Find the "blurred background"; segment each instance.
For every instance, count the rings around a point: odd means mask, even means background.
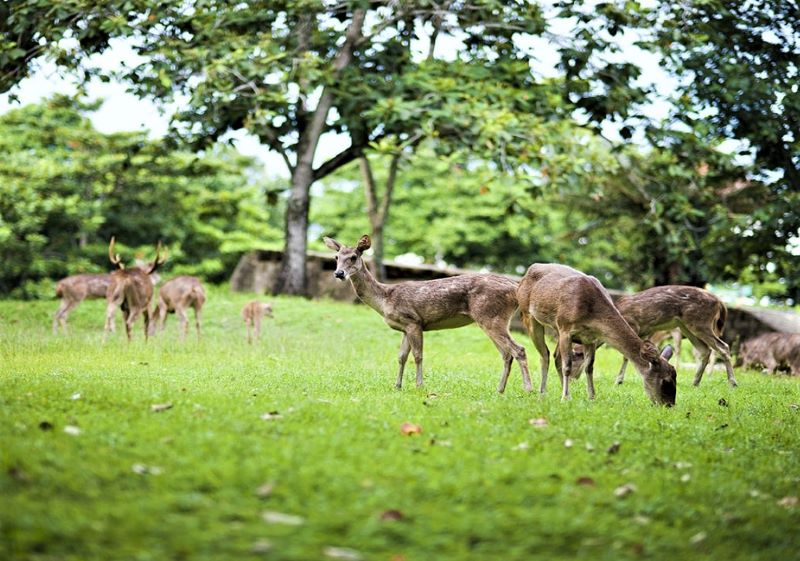
[[[71,273],[108,271],[107,240],[116,235],[120,254],[150,258],[158,239],[170,249],[169,270],[225,284],[245,259],[273,259],[277,265],[264,291],[314,295],[307,257],[323,249],[322,234],[352,245],[364,232],[373,236],[374,260],[520,274],[534,261],[561,262],[597,276],[608,288],[639,289],[663,283],[708,286],[731,303],[796,306],[800,298],[800,80],[800,12],[794,2],[704,0],[577,2],[430,1],[334,2],[109,1],[4,1],[0,11],[0,297],[52,298],[54,282]]]

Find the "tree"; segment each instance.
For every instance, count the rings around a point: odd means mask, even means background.
[[[98,107],[98,103],[86,103],[61,95],[46,102],[17,109],[0,116],[0,150],[5,155],[0,162],[0,257],[5,265],[0,273],[0,293],[26,297],[38,295],[40,280],[50,296],[47,280],[73,273],[108,269],[107,244],[112,234],[129,249],[150,251],[159,238],[170,247],[171,270],[199,275],[218,281],[229,273],[242,251],[280,237],[264,207],[262,187],[248,179],[253,162],[224,147],[214,147],[202,156],[168,149],[140,133],[102,134],[94,130],[86,115]]]

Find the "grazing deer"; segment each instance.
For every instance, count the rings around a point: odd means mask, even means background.
[[[61,303],[53,318],[53,333],[57,335],[59,325],[65,334],[67,331],[67,319],[70,312],[86,299],[95,299],[104,298],[111,281],[111,274],[79,274],[64,278],[56,284],[56,296],[61,298]],[[110,329],[114,330],[113,319]]]
[[[736,387],[738,383],[735,379],[728,346],[720,337],[723,331],[727,316],[726,306],[719,298],[707,291],[697,287],[674,285],[668,285],[651,288],[635,294],[624,296],[617,300],[616,305],[621,314],[641,338],[649,338],[659,331],[678,329],[692,344],[700,354],[700,360],[694,378],[693,385],[699,385],[707,365],[712,350],[721,357],[726,367],[728,381],[731,386]],[[622,384],[628,359],[624,359],[615,383]]]
[[[739,357],[745,367],[762,366],[773,374],[780,369],[789,369],[792,374],[800,376],[800,333],[769,332],[747,340],[740,346]]]
[[[518,287],[517,294],[523,323],[539,353],[542,376],[540,392],[545,393],[550,354],[545,341],[545,325],[552,328],[557,332],[556,365],[562,384],[562,399],[569,398],[569,378],[577,374],[573,361],[573,342],[581,343],[585,354],[588,396],[594,400],[595,394],[593,379],[594,356],[597,345],[604,342],[616,348],[635,365],[643,378],[645,391],[652,401],[669,406],[674,405],[676,392],[676,370],[667,362],[672,355],[672,347],[667,346],[660,356],[654,344],[641,339],[628,324],[614,305],[607,291],[597,279],[567,266],[555,264],[532,264]]]
[[[261,326],[262,317],[266,316],[273,319],[273,311],[271,303],[265,303],[258,301],[251,301],[244,306],[242,310],[242,314],[247,330],[247,339],[248,343],[252,344],[252,333],[254,328],[256,341],[260,340]]]
[[[153,293],[153,282],[151,275],[166,261],[160,257],[161,243],[157,246],[155,259],[147,269],[136,267],[126,269],[119,256],[114,254],[115,237],[111,237],[109,248],[109,259],[117,268],[111,275],[111,281],[106,294],[107,303],[106,320],[103,341],[105,341],[112,325],[114,312],[118,308],[122,309],[128,340],[132,340],[132,327],[139,315],[143,314],[145,323],[144,330],[146,342],[149,334],[150,324],[150,312],[149,308]]]
[[[516,358],[522,373],[524,390],[531,391],[531,383],[528,371],[525,349],[512,339],[508,330],[509,321],[517,308],[516,295],[517,281],[495,274],[470,274],[425,281],[408,281],[389,285],[378,282],[365,265],[361,255],[372,245],[369,236],[363,235],[355,248],[347,247],[328,237],[323,238],[326,246],[337,252],[335,278],[343,281],[349,279],[358,297],[382,316],[389,327],[403,333],[399,354],[399,369],[395,388],[401,389],[405,364],[410,350],[416,365],[416,384],[419,388],[423,383],[423,331],[456,328],[475,322],[493,342],[502,356],[504,367],[498,389],[502,393],[506,386],[512,361]]]
[[[191,276],[178,276],[164,283],[159,291],[158,301],[153,313],[153,320],[150,327],[150,335],[154,335],[157,325],[160,330],[164,329],[165,324],[168,313],[174,313],[179,317],[181,340],[185,339],[189,329],[187,313],[188,308],[193,308],[198,340],[201,335],[201,325],[200,327],[202,308],[206,299],[205,292],[201,282],[198,278]]]

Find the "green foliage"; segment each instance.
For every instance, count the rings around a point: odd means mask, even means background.
[[[168,150],[139,133],[102,134],[94,130],[84,114],[96,108],[98,103],[88,104],[60,96],[42,104],[24,107],[0,116],[0,152],[7,154],[0,162],[0,258],[5,263],[0,276],[0,293],[33,296],[48,287],[39,281],[82,271],[109,269],[106,247],[111,236],[117,236],[122,251],[130,261],[135,253],[149,259],[158,239],[168,246],[175,270],[202,275],[218,281],[227,276],[240,253],[280,237],[280,231],[270,224],[262,190],[246,178],[253,162],[228,149],[216,148],[203,155]]]
[[[139,328],[130,346],[120,331],[104,346],[99,343],[104,304],[88,301],[73,313],[69,337],[54,337],[48,332],[54,302],[0,302],[0,497],[0,558],[117,561],[134,559],[255,560],[303,561],[326,558],[325,547],[351,548],[366,560],[548,559],[561,560],[793,559],[797,551],[798,506],[783,497],[796,497],[800,439],[797,378],[737,371],[740,388],[729,388],[721,371],[707,374],[699,388],[690,387],[691,368],[680,368],[676,408],[652,408],[635,374],[620,387],[612,384],[621,356],[603,347],[596,361],[597,401],[588,402],[583,378],[573,385],[573,400],[561,403],[553,370],[547,395],[523,394],[516,364],[504,396],[494,390],[502,368],[499,353],[477,326],[425,333],[425,388],[393,390],[399,337],[368,307],[285,298],[275,300],[275,319],[266,321],[261,345],[246,345],[239,310],[253,295],[210,290],[204,317],[204,341],[179,344],[173,318],[164,333],[144,344]],[[301,525],[268,524],[262,517],[267,510],[302,517]],[[403,421],[421,425],[422,435],[401,435]],[[513,334],[528,347],[529,363],[539,364],[532,344]],[[618,498],[616,488],[633,483],[635,491]],[[381,513],[398,509],[403,519],[387,520]],[[150,406],[166,403],[173,407],[156,414]],[[546,418],[547,426],[532,426],[530,419]],[[261,415],[277,411],[280,417],[262,421]],[[256,493],[266,483],[272,483],[271,493]],[[77,436],[64,431],[67,425],[79,428]]]

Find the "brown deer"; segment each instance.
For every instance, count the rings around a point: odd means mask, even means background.
[[[721,358],[725,365],[729,384],[735,388],[737,385],[732,366],[729,347],[720,337],[724,329],[727,316],[726,306],[718,297],[703,289],[691,286],[667,285],[652,288],[630,295],[624,296],[617,300],[616,305],[621,314],[641,338],[649,338],[660,331],[679,329],[681,334],[688,338],[694,347],[700,354],[700,360],[692,383],[699,386],[712,350]],[[615,383],[622,384],[628,359],[624,359]]]
[[[178,276],[164,283],[159,291],[158,301],[153,313],[153,320],[150,326],[150,336],[154,334],[157,327],[163,331],[168,313],[175,313],[178,317],[180,324],[180,334],[181,340],[185,339],[189,329],[187,311],[190,307],[194,309],[195,324],[198,340],[201,335],[201,320],[202,308],[206,300],[205,291],[199,278],[191,276]]]
[[[53,318],[53,333],[57,334],[60,325],[65,334],[67,330],[67,320],[69,313],[79,305],[83,300],[105,298],[111,279],[111,274],[79,274],[64,278],[56,284],[56,296],[61,298],[61,303]],[[113,317],[110,329],[114,330]]]
[[[517,281],[497,274],[470,274],[425,281],[408,281],[395,284],[383,284],[377,281],[364,263],[363,254],[372,245],[369,236],[363,235],[354,249],[327,237],[323,238],[326,246],[337,252],[335,278],[343,281],[349,279],[358,297],[382,316],[389,327],[403,333],[399,354],[399,369],[395,388],[401,389],[405,364],[410,350],[416,365],[416,384],[419,388],[423,383],[423,331],[456,328],[475,322],[493,342],[502,356],[504,367],[498,389],[502,394],[506,386],[512,362],[516,358],[522,373],[524,390],[531,391],[531,383],[528,371],[525,350],[510,337],[508,326],[511,318],[517,308],[516,295]]]
[[[242,314],[247,330],[247,339],[248,343],[252,344],[252,335],[254,329],[256,341],[260,340],[262,317],[266,316],[273,319],[273,309],[271,303],[265,303],[258,301],[251,301],[244,306],[242,310]]]
[[[739,357],[745,367],[762,366],[773,374],[780,369],[788,369],[793,375],[800,375],[800,333],[769,332],[747,340],[740,346]]]
[[[122,309],[128,341],[132,341],[132,327],[139,315],[144,314],[144,325],[145,342],[148,338],[150,326],[150,312],[149,308],[153,293],[153,282],[150,276],[167,260],[160,257],[161,243],[157,246],[155,259],[147,269],[135,267],[126,270],[119,255],[114,254],[115,237],[111,237],[109,248],[109,259],[117,268],[111,275],[111,281],[106,294],[107,303],[106,320],[103,341],[105,341],[113,323],[113,316],[117,307]]]
[[[529,267],[517,291],[522,320],[540,356],[542,378],[540,392],[545,393],[549,360],[549,352],[545,340],[545,326],[555,329],[557,335],[556,366],[562,385],[562,399],[569,398],[569,379],[579,373],[574,367],[572,343],[581,343],[585,354],[588,397],[594,400],[595,394],[593,379],[594,355],[597,345],[604,342],[616,348],[635,365],[643,378],[645,391],[652,401],[669,406],[674,405],[676,392],[676,370],[667,362],[672,355],[672,347],[667,346],[660,356],[654,344],[641,339],[628,324],[614,305],[609,294],[597,279],[567,266],[555,264],[534,264]]]

